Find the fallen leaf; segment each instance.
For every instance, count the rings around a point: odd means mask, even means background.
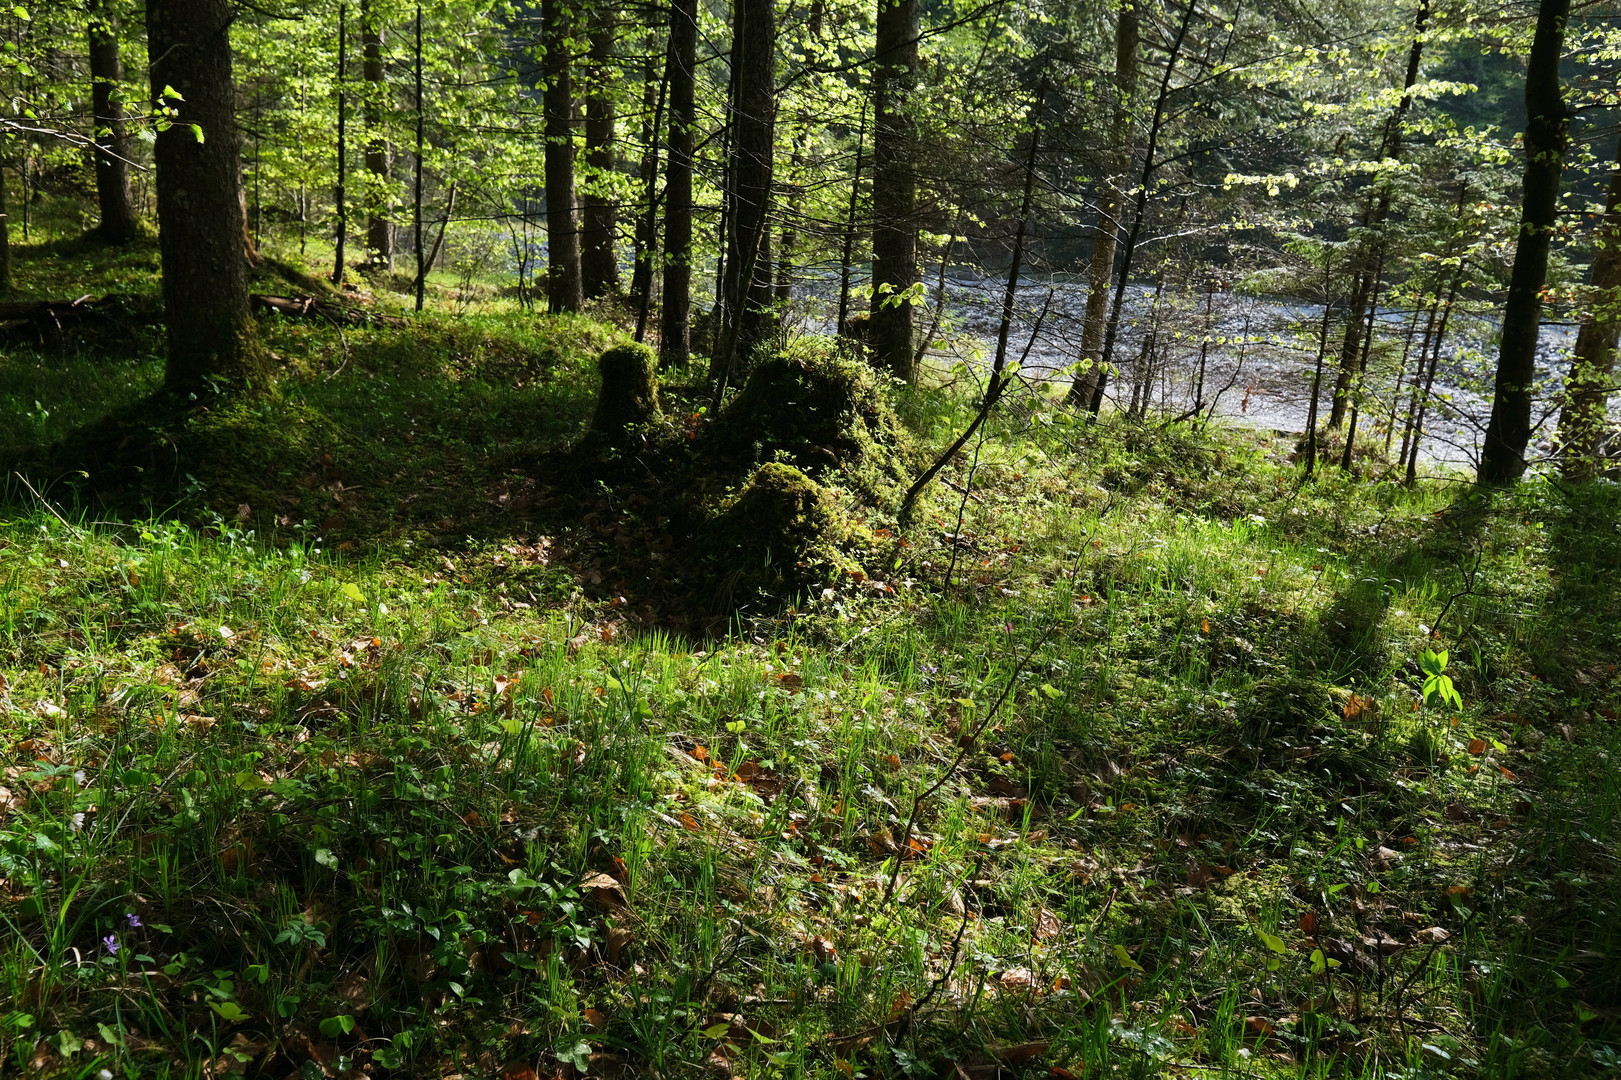
[[[1049,1041],[1037,1041],[1002,1047],[992,1048],[992,1053],[1000,1060],[1011,1065],[1017,1065],[1039,1057],[1046,1053],[1050,1045]]]
[[[1274,1028],[1270,1021],[1263,1017],[1249,1016],[1245,1018],[1244,1025],[1246,1032],[1259,1038],[1269,1037],[1273,1034]]]

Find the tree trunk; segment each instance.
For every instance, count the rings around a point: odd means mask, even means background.
[[[656,78],[655,58],[649,53],[643,71],[643,97],[644,113],[642,133],[643,152],[639,166],[639,177],[646,202],[636,221],[631,295],[637,300],[638,310],[635,339],[639,344],[645,340],[651,305],[654,264],[657,252],[658,232],[657,214],[659,205],[657,190],[658,162],[658,141],[668,91],[667,64],[665,74]]]
[[[9,295],[13,290],[12,270],[9,237],[9,215],[7,206],[4,162],[0,159],[0,295]]]
[[[545,86],[543,96],[545,150],[544,166],[547,209],[548,303],[551,313],[578,312],[583,305],[579,236],[575,212],[575,155],[572,130],[573,103],[569,43],[574,33],[573,14],[566,0],[544,0],[542,7]]]
[[[420,1],[415,8],[414,65],[415,141],[413,196],[413,242],[416,265],[414,288],[415,296],[415,311],[424,311],[427,265],[423,234],[423,171],[425,148],[425,125],[423,73],[422,26],[422,9]]]
[[[667,148],[664,243],[665,249],[660,331],[660,366],[686,366],[690,360],[691,261],[693,237],[693,172],[697,19],[697,0],[671,0],[669,46],[666,75],[670,114]]]
[[[1564,477],[1574,480],[1589,479],[1596,473],[1602,440],[1608,421],[1608,401],[1617,345],[1621,337],[1621,224],[1621,144],[1617,144],[1617,161],[1612,169],[1604,217],[1596,241],[1597,250],[1590,269],[1591,315],[1579,329],[1571,370],[1565,385],[1566,398],[1560,415],[1558,440]]]
[[[838,313],[835,331],[837,335],[846,336],[851,326],[849,309],[852,280],[852,271],[861,179],[866,132],[866,108],[864,102],[857,134],[855,159],[850,181],[850,195],[844,233],[841,263],[841,281]]]
[[[394,265],[394,245],[392,224],[388,216],[392,205],[389,147],[384,127],[383,109],[387,91],[382,53],[382,31],[370,0],[363,0],[361,7],[361,38],[363,57],[363,78],[366,84],[363,112],[367,135],[364,158],[368,181],[365,200],[368,214],[367,235],[368,262],[392,272]]]
[[[229,27],[235,15],[229,0],[146,0],[151,93],[156,102],[170,86],[181,96],[167,103],[179,112],[169,127],[157,134],[154,146],[163,292],[168,346],[165,386],[174,391],[198,391],[217,381],[240,382],[263,376],[267,369],[256,342],[250,313],[243,240],[246,224],[240,175],[239,140],[233,113],[234,95]]]
[[[345,266],[347,231],[347,114],[346,73],[347,3],[339,3],[339,30],[337,42],[337,56],[336,105],[337,109],[336,184],[334,194],[336,213],[335,250],[334,267],[331,277],[332,284],[341,288]]]
[[[1115,90],[1110,149],[1114,156],[1114,174],[1100,191],[1089,277],[1089,289],[1082,327],[1081,359],[1086,365],[1073,382],[1068,395],[1071,406],[1087,407],[1096,389],[1121,226],[1120,218],[1124,208],[1123,188],[1131,157],[1130,101],[1135,92],[1138,72],[1139,19],[1135,8],[1129,0],[1123,0],[1117,19]]]
[[[1351,398],[1352,384],[1357,380],[1359,357],[1367,354],[1361,335],[1371,331],[1374,305],[1379,288],[1378,274],[1368,274],[1367,263],[1383,261],[1386,239],[1384,230],[1392,199],[1391,183],[1387,180],[1380,182],[1363,213],[1361,223],[1368,247],[1359,253],[1348,320],[1341,348],[1335,392],[1327,427],[1337,430],[1342,424]],[[1420,0],[1414,18],[1414,27],[1404,82],[1404,93],[1389,118],[1379,146],[1379,161],[1399,158],[1403,123],[1412,101],[1412,89],[1418,78],[1430,5],[1429,0]]]
[[[771,271],[768,221],[774,168],[775,70],[775,9],[773,0],[735,0],[732,57],[737,86],[732,113],[733,147],[724,286],[725,308],[724,331],[711,368],[711,380],[724,389],[734,366],[748,366],[768,338],[771,313]]]
[[[89,13],[88,42],[96,146],[95,161],[100,220],[96,233],[105,243],[126,244],[138,235],[138,226],[130,195],[128,160],[130,149],[117,83],[123,78],[118,46],[116,14],[108,0],[92,0]]]
[[[1111,363],[1124,302],[1124,294],[1139,237],[1144,221],[1152,177],[1160,164],[1156,161],[1158,140],[1168,107],[1172,80],[1196,7],[1194,0],[1189,0],[1166,60],[1166,66],[1155,102],[1142,169],[1137,181],[1131,226],[1126,235],[1121,264],[1110,306],[1094,391],[1088,408],[1094,416],[1099,414],[1107,385],[1107,366]]]
[[[585,136],[585,161],[591,171],[582,201],[582,243],[581,264],[584,295],[589,298],[606,298],[618,292],[619,284],[616,248],[617,232],[616,208],[610,179],[616,168],[616,115],[611,66],[615,50],[614,28],[611,22],[613,9],[602,3],[594,9],[589,59],[591,92],[586,105]]]
[[[874,124],[873,129],[873,295],[868,326],[868,339],[874,366],[908,382],[915,381],[912,301],[896,299],[911,290],[919,279],[917,260],[916,178],[914,160],[916,132],[910,116],[912,91],[918,77],[921,0],[876,0],[876,62],[873,75]]]
[[[1519,479],[1526,467],[1525,453],[1531,434],[1532,388],[1544,285],[1554,229],[1557,225],[1559,187],[1570,121],[1558,72],[1570,0],[1541,0],[1533,45],[1528,60],[1525,95],[1529,120],[1525,136],[1526,158],[1520,228],[1503,320],[1492,413],[1487,429],[1479,473],[1482,484],[1507,484]]]

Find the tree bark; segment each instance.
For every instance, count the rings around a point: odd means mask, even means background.
[[[1071,406],[1086,407],[1092,399],[1098,381],[1105,330],[1124,205],[1125,174],[1130,168],[1131,150],[1130,101],[1136,89],[1140,32],[1139,18],[1131,0],[1122,0],[1117,19],[1115,89],[1110,149],[1114,157],[1114,174],[1099,193],[1099,203],[1089,275],[1089,289],[1082,327],[1081,359],[1086,365],[1073,382],[1068,395]]]
[[[88,48],[92,86],[92,103],[97,151],[94,155],[100,220],[96,233],[105,243],[126,244],[138,235],[138,224],[131,200],[128,161],[130,149],[118,87],[122,72],[118,43],[116,14],[108,0],[92,0],[89,11]]]
[[[1612,169],[1604,216],[1596,241],[1597,249],[1590,269],[1591,315],[1579,328],[1571,370],[1565,385],[1565,400],[1559,420],[1558,437],[1564,477],[1574,480],[1590,479],[1598,470],[1598,456],[1608,420],[1608,401],[1617,345],[1621,337],[1621,144],[1617,144],[1617,160]]]
[[[660,366],[686,366],[690,360],[691,259],[693,239],[693,157],[694,151],[697,0],[670,0],[670,26],[666,78],[670,109],[665,188],[664,266],[660,330]]]
[[[873,211],[873,293],[868,326],[868,339],[874,366],[908,382],[915,381],[912,301],[896,299],[919,281],[917,258],[916,177],[914,161],[916,134],[910,115],[910,97],[918,76],[921,9],[920,0],[876,0],[876,62],[873,75],[874,104],[872,205]]]
[[[575,28],[568,0],[542,0],[545,87],[543,92],[544,132],[544,166],[547,209],[548,305],[551,313],[578,312],[584,304],[578,227],[575,212],[575,155],[572,130],[573,101],[569,44]]]
[[[413,242],[416,265],[414,288],[415,296],[415,311],[424,311],[427,266],[423,235],[423,218],[425,134],[425,122],[423,78],[422,7],[420,1],[415,8],[414,69],[415,141],[413,196]]]
[[[616,114],[611,66],[615,51],[614,27],[611,22],[613,9],[602,3],[593,10],[589,59],[591,92],[586,104],[585,135],[585,161],[591,171],[582,200],[582,245],[581,264],[584,295],[589,298],[607,298],[619,291],[616,206],[611,180],[616,164]]]
[[[735,366],[748,366],[769,336],[772,282],[768,222],[774,169],[775,71],[775,8],[773,0],[736,0],[734,10],[732,61],[736,75],[736,93],[732,110],[733,149],[724,289],[725,307],[723,347],[715,349],[710,379],[724,389]]]
[[[1525,453],[1531,434],[1532,390],[1542,302],[1553,233],[1557,223],[1559,189],[1564,156],[1568,144],[1570,119],[1558,71],[1570,0],[1541,0],[1532,48],[1528,59],[1525,94],[1529,119],[1525,136],[1526,157],[1520,226],[1503,323],[1492,413],[1487,429],[1479,473],[1481,483],[1499,485],[1515,482],[1526,469]]]
[[[5,176],[5,163],[0,159],[0,295],[9,295],[13,290],[12,270],[9,237],[9,217]]]
[[[347,138],[346,52],[347,44],[347,3],[340,2],[337,53],[336,105],[337,109],[336,182],[334,194],[337,220],[336,224],[334,268],[331,277],[332,284],[341,288],[345,266],[347,231],[347,159],[348,155]]]
[[[363,0],[361,10],[362,76],[366,84],[363,111],[367,135],[364,158],[368,179],[366,194],[368,262],[393,272],[394,264],[393,230],[389,215],[392,204],[389,147],[384,128],[383,108],[387,91],[382,53],[381,25],[369,0]]]
[[[182,95],[166,103],[177,112],[168,128],[157,134],[154,146],[163,294],[168,345],[165,386],[183,392],[205,390],[211,382],[247,382],[266,375],[267,369],[254,335],[250,313],[243,241],[246,225],[241,181],[229,28],[234,16],[229,0],[146,0],[150,79],[153,101],[162,101],[166,86]]]

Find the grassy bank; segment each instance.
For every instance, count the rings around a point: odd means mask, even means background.
[[[593,319],[551,320],[493,303],[393,329],[264,323],[286,375],[274,396],[187,413],[187,469],[63,469],[61,445],[107,450],[99,417],[141,401],[162,374],[157,338],[8,350],[0,358],[0,448],[16,467],[0,515],[0,1036],[5,1069],[79,1076],[370,1075],[1127,1076],[1600,1076],[1621,1066],[1616,868],[1621,752],[1621,494],[1531,482],[1509,495],[1325,474],[1303,487],[1283,448],[1242,432],[1075,425],[1041,398],[1026,400],[953,466],[909,532],[869,509],[866,561],[786,600],[700,596],[683,578],[652,509],[555,467],[591,412],[594,352],[623,333]],[[942,445],[965,419],[962,399],[931,389],[895,401],[923,445]],[[1425,654],[1443,651],[1462,709],[1423,695]],[[23,279],[58,255],[19,248]]]

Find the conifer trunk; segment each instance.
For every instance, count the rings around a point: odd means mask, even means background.
[[[1479,470],[1479,480],[1487,485],[1515,482],[1526,469],[1525,453],[1531,434],[1532,390],[1542,302],[1553,233],[1557,225],[1559,189],[1570,119],[1561,86],[1559,65],[1570,0],[1541,0],[1534,39],[1527,66],[1525,95],[1529,120],[1524,140],[1526,153],[1520,228],[1504,314],[1492,409]]]
[[[575,208],[576,193],[572,125],[573,101],[569,41],[575,30],[568,0],[544,0],[542,7],[545,87],[543,97],[545,150],[544,166],[547,209],[548,305],[551,313],[578,312],[583,305],[579,236]]]
[[[10,295],[13,289],[11,258],[9,239],[9,218],[5,177],[5,162],[0,158],[0,295]]]
[[[919,0],[876,0],[876,61],[873,77],[874,116],[872,157],[873,259],[873,297],[868,326],[868,340],[874,365],[899,379],[914,381],[913,305],[909,299],[897,302],[894,298],[909,291],[919,279],[917,251],[915,132],[909,113],[909,98],[918,74],[921,7]]]
[[[1123,0],[1117,18],[1116,57],[1114,76],[1115,96],[1111,130],[1111,151],[1114,156],[1114,174],[1100,190],[1089,276],[1089,290],[1082,324],[1081,359],[1087,365],[1075,378],[1068,395],[1071,406],[1087,407],[1092,399],[1097,384],[1120,232],[1120,220],[1124,207],[1123,188],[1131,157],[1130,101],[1136,90],[1140,28],[1138,15],[1130,0]]]
[[[586,104],[585,135],[585,161],[592,172],[582,199],[582,246],[581,261],[583,292],[588,299],[613,296],[619,289],[617,254],[617,216],[609,179],[616,167],[616,113],[610,70],[616,48],[610,7],[600,4],[594,9],[589,58],[591,92]]]
[[[168,346],[165,386],[174,391],[199,391],[213,381],[244,382],[265,373],[251,322],[243,241],[246,226],[236,125],[229,27],[235,15],[228,0],[146,0],[150,80],[153,100],[162,100],[166,86],[182,95],[168,104],[179,111],[170,126],[157,134],[154,146],[163,292]]]
[[[1605,211],[1590,272],[1592,316],[1579,328],[1571,370],[1565,385],[1565,399],[1559,422],[1559,439],[1563,474],[1571,480],[1589,479],[1597,471],[1599,451],[1608,419],[1608,401],[1617,345],[1621,337],[1621,233],[1621,145],[1617,145],[1617,160],[1611,172]]]
[[[138,234],[137,220],[131,200],[128,160],[130,149],[117,83],[123,78],[118,43],[116,14],[108,0],[92,0],[89,11],[88,48],[92,89],[92,103],[97,151],[94,155],[100,220],[96,233],[104,242],[120,244],[133,240]]]
[[[774,169],[775,71],[775,10],[773,0],[735,0],[732,58],[737,86],[732,115],[733,147],[724,282],[725,328],[711,368],[711,380],[724,388],[734,366],[747,367],[768,336],[772,282],[768,222]]]
[[[363,112],[367,135],[364,158],[368,179],[366,194],[368,262],[392,272],[394,265],[393,227],[389,217],[391,205],[390,150],[384,129],[383,108],[387,91],[382,53],[381,24],[369,0],[362,0],[361,12],[362,75],[366,85]]]
[[[667,147],[664,244],[665,248],[660,331],[660,366],[685,366],[690,360],[691,261],[693,238],[692,182],[693,178],[697,20],[697,0],[670,0],[670,34],[666,77],[670,109]]]

